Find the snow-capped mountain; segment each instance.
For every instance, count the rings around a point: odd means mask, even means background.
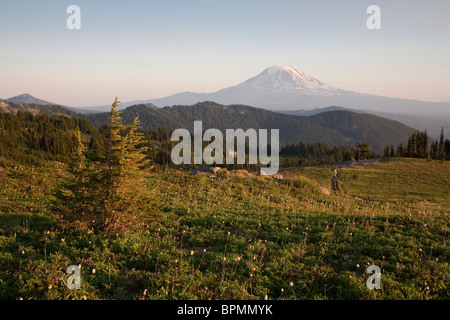
[[[264,70],[259,74],[239,84],[210,93],[203,93],[185,92],[176,94],[163,98],[128,102],[122,103],[122,108],[137,104],[146,104],[151,103],[158,107],[178,105],[190,105],[204,101],[212,101],[222,104],[243,104],[275,111],[306,110],[336,106],[352,109],[429,117],[442,121],[442,125],[447,126],[450,121],[450,104],[445,103],[429,102],[379,96],[354,92],[334,87],[323,82],[305,73],[295,66],[274,65]],[[98,107],[90,107],[89,109],[99,111],[110,111],[111,105]]]
[[[291,109],[320,107],[332,105],[333,98],[325,103],[309,101],[315,97],[330,98],[341,95],[352,94],[358,94],[350,91],[346,91],[329,85],[305,73],[295,66],[286,66],[278,64],[265,69],[260,74],[234,86],[226,88],[210,93],[183,92],[163,98],[138,101],[125,102],[121,104],[123,108],[136,104],[143,104],[152,103],[159,107],[178,105],[186,105],[208,100],[224,104],[245,104],[257,107],[276,110],[284,110]],[[109,110],[111,106],[102,106],[100,107],[88,107],[92,110]]]
[[[265,92],[299,94],[326,95],[333,95],[342,93],[342,90],[339,89],[326,84],[306,74],[295,66],[290,66],[276,65],[266,69],[258,75],[249,79],[238,85],[234,88],[253,89]]]

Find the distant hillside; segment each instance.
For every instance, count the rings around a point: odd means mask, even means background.
[[[288,115],[257,108],[241,105],[234,105],[226,106],[211,102],[203,102],[190,106],[184,106],[180,105],[171,107],[157,108],[151,104],[131,106],[121,112],[121,116],[125,124],[130,124],[138,113],[139,114],[143,127],[148,128],[166,127],[170,129],[185,128],[192,132],[194,120],[202,120],[204,130],[211,128],[216,128],[220,130],[241,128],[245,130],[250,128],[259,129],[280,129],[280,141],[281,145],[301,142],[321,142],[334,146],[354,146],[357,141],[364,141],[369,143],[375,151],[381,153],[386,145],[397,145],[401,143],[407,143],[409,137],[415,130],[398,122],[372,115],[340,110],[326,112],[307,117],[301,116]],[[109,112],[83,115],[97,127],[108,122]]]
[[[298,110],[285,110],[275,111],[277,112],[285,114],[301,116],[310,116],[318,114],[325,112],[341,110],[345,110],[355,112],[360,112],[354,109],[350,109],[342,107],[336,106],[329,106],[331,107],[317,108],[310,110],[306,110],[302,109]],[[371,112],[366,112],[369,113]]]
[[[66,108],[58,105],[41,105],[33,103],[14,103],[8,102],[4,101],[0,101],[0,112],[5,112],[15,114],[19,111],[26,112],[30,112],[35,115],[39,114],[56,115],[63,115],[73,117],[77,117],[78,115],[77,113]]]
[[[82,134],[82,139],[88,146],[92,146],[94,140],[101,141],[98,132],[88,120],[80,118],[70,117],[63,115],[33,114],[21,112],[14,114],[10,112],[0,112],[0,165],[4,159],[11,159],[16,163],[43,164],[46,160],[67,161],[71,158],[76,148],[75,130],[79,128]]]
[[[55,103],[50,102],[36,98],[29,94],[25,93],[26,94],[23,94],[6,99],[4,101],[8,102],[17,103],[27,103],[43,105],[54,105]]]
[[[177,105],[172,107],[158,108],[151,104],[134,105],[123,110],[121,115],[125,124],[131,124],[135,116],[139,114],[144,129],[149,128],[165,127],[171,129],[186,128],[192,132],[194,120],[202,120],[204,130],[211,128],[216,128],[224,132],[225,129],[240,128],[246,130],[250,128],[259,129],[280,129],[280,145],[304,142],[320,142],[333,146],[346,146],[353,147],[357,141],[364,141],[369,143],[376,152],[381,153],[386,145],[392,145],[406,144],[408,139],[415,130],[396,121],[386,119],[375,115],[345,110],[336,110],[323,112],[307,116],[290,115],[242,105],[231,105],[227,106],[211,102],[202,102],[191,106]],[[19,111],[30,112],[34,114],[61,115],[72,117],[82,117],[88,119],[98,128],[104,123],[108,122],[109,113],[80,114],[59,105],[40,105],[32,103],[10,103],[0,100],[0,111],[15,114]]]
[[[450,118],[442,117],[431,114],[427,116],[422,116],[403,114],[395,114],[370,110],[360,110],[334,106],[329,106],[331,107],[319,108],[311,110],[296,110],[276,111],[284,114],[306,116],[314,115],[325,112],[339,110],[345,110],[357,113],[363,113],[372,114],[384,118],[397,121],[407,126],[415,129],[421,131],[427,130],[428,136],[434,139],[439,139],[442,126],[446,131],[450,126]]]
[[[83,114],[84,113],[93,113],[97,112],[97,111],[85,108],[79,108],[71,107],[46,101],[41,99],[39,99],[29,94],[25,93],[26,94],[23,94],[6,99],[3,99],[4,102],[19,104],[30,104],[34,105],[47,106],[51,105],[56,106],[60,106],[77,113]],[[45,108],[43,109],[51,110],[51,108]],[[1,102],[3,100],[1,99],[0,99]],[[50,112],[52,111],[47,111]]]

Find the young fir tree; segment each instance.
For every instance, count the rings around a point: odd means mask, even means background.
[[[120,102],[117,97],[112,106],[109,129],[106,138],[106,158],[103,163],[95,162],[89,162],[86,157],[86,149],[82,143],[80,130],[77,130],[76,139],[76,148],[69,166],[68,171],[71,177],[66,180],[57,193],[58,207],[62,213],[63,221],[73,225],[75,224],[82,228],[91,227],[97,230],[119,229],[131,225],[147,224],[155,218],[155,206],[159,197],[155,197],[155,190],[148,185],[143,167],[148,165],[146,143],[143,133],[139,130],[140,122],[137,116],[132,125],[128,126],[123,126],[117,108]],[[139,222],[135,217],[140,217]]]
[[[356,147],[358,149],[358,153],[361,155],[362,159],[362,160],[366,160],[366,158],[370,150],[369,151],[370,145],[366,142],[357,142]]]
[[[446,139],[444,143],[444,150],[446,157],[446,159],[449,159],[450,157],[450,140],[448,139]]]
[[[390,147],[390,151],[389,155],[390,157],[394,157],[395,155],[394,145],[392,143]]]
[[[444,146],[444,128],[442,127],[440,135],[438,150],[439,158],[441,161],[442,163],[445,159]]]
[[[106,147],[107,151],[106,156],[106,167],[103,173],[104,197],[104,209],[101,214],[101,218],[103,222],[103,227],[106,228],[113,226],[117,218],[117,214],[121,211],[121,203],[122,199],[119,191],[121,179],[123,173],[124,161],[124,139],[122,136],[123,126],[121,122],[120,113],[117,109],[119,106],[120,102],[118,97],[116,97],[112,107],[109,119],[110,123],[109,128]]]
[[[385,145],[383,156],[384,158],[388,158],[390,155],[389,151],[390,151],[388,144],[386,147]]]
[[[141,124],[138,114],[134,120],[132,125],[128,127],[128,131],[126,136],[124,145],[125,151],[125,169],[128,174],[134,174],[138,170],[146,166],[149,162],[146,155],[148,151],[146,144],[144,133],[140,130],[141,128]]]
[[[136,225],[136,216],[142,216],[142,213],[147,213],[154,208],[152,206],[155,202],[154,190],[147,187],[145,176],[142,170],[149,162],[147,158],[147,150],[145,138],[143,133],[140,129],[140,121],[138,115],[135,119],[132,125],[126,126],[122,125],[120,116],[117,110],[120,102],[117,97],[111,109],[109,132],[107,142],[107,164],[105,178],[106,190],[104,226],[106,229],[115,228],[123,228],[131,224]]]
[[[116,109],[119,103],[117,97],[112,108],[110,120],[111,124],[107,142],[107,157],[106,161],[103,165],[91,167],[89,170],[86,165],[87,159],[85,156],[86,149],[81,140],[81,133],[79,128],[76,133],[76,148],[68,167],[69,176],[57,192],[56,196],[59,201],[58,209],[62,212],[63,224],[83,229],[89,227],[99,230],[105,229],[110,225],[114,223],[117,206],[121,202],[117,191],[119,187],[123,164],[123,139],[121,135],[121,120]]]
[[[148,222],[148,219],[154,219],[155,207],[157,203],[157,198],[153,189],[148,185],[148,181],[145,172],[150,169],[149,164],[150,162],[147,157],[148,149],[144,134],[141,130],[139,116],[136,116],[132,125],[126,127],[126,132],[123,143],[123,158],[124,164],[120,184],[119,194],[121,195],[122,203],[120,210],[121,214],[117,217],[118,227],[123,228],[132,224],[133,226]]]
[[[82,224],[84,219],[88,217],[88,209],[86,204],[88,203],[87,174],[85,154],[86,149],[82,142],[80,129],[78,127],[75,134],[76,144],[76,148],[68,167],[68,172],[70,177],[65,179],[63,184],[56,191],[56,197],[59,201],[57,207],[62,214],[61,218],[64,226],[68,226],[74,223]]]
[[[439,155],[438,148],[438,143],[439,142],[435,141],[431,143],[430,150],[431,157],[434,159],[438,159]]]
[[[429,154],[428,147],[428,136],[427,131],[425,128],[423,135],[423,143],[422,147],[423,151],[423,157],[428,159]]]

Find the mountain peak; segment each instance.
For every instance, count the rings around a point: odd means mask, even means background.
[[[54,103],[53,103],[36,98],[31,95],[27,93],[25,93],[3,100],[7,102],[18,103],[31,103],[41,105],[54,105]]]
[[[302,70],[295,66],[287,66],[278,64],[265,69],[258,75],[238,85],[237,87],[250,87],[259,91],[278,93],[292,93],[318,95],[331,95],[339,93],[340,90],[324,83],[303,72]]]
[[[276,64],[264,70],[268,70],[270,72],[281,72],[279,71],[293,72],[297,73],[304,74],[298,67],[294,66],[288,66],[280,64]]]

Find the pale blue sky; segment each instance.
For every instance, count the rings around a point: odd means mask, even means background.
[[[26,92],[42,99],[72,106],[88,106],[108,104],[118,95],[124,101],[157,98],[184,91],[209,92],[237,84],[259,73],[265,68],[276,64],[295,65],[312,76],[331,85],[348,90],[389,96],[434,101],[450,100],[450,1],[444,0],[371,0],[273,1],[239,0],[216,1],[212,0],[120,1],[93,0],[49,1],[0,0],[0,98],[6,98]],[[66,26],[66,8],[73,3],[81,7],[81,30],[68,30]],[[381,30],[368,30],[366,26],[367,6],[375,4],[381,7]]]

